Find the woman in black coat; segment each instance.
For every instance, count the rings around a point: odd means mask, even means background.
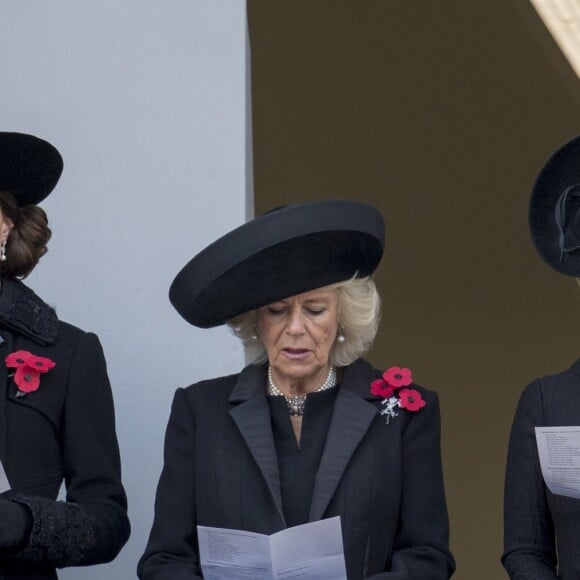
[[[382,257],[385,225],[377,209],[355,201],[325,201],[288,206],[269,213],[229,233],[196,256],[176,277],[169,294],[176,309],[192,324],[206,328],[227,322],[243,341],[251,364],[238,374],[205,381],[176,392],[166,436],[164,466],[157,492],[154,525],[138,570],[142,580],[187,580],[204,578],[198,544],[197,525],[243,530],[268,534],[290,527],[336,516],[340,516],[346,573],[326,580],[373,578],[377,580],[448,580],[455,566],[448,548],[448,524],[440,461],[438,404],[436,394],[413,384],[409,370],[392,367],[382,373],[360,358],[371,345],[377,329],[380,301],[371,275]]]
[[[543,480],[535,434],[535,427],[580,426],[580,361],[576,361],[571,368],[559,374],[538,379],[529,385],[523,392],[516,411],[510,438],[506,474],[504,520],[505,528],[503,564],[512,580],[578,580],[580,576],[580,499],[552,492]],[[580,136],[557,151],[549,160],[537,178],[532,194],[530,208],[530,231],[537,250],[546,263],[560,273],[575,277],[580,277]]]
[[[102,350],[97,337],[59,320],[54,310],[21,281],[34,267],[44,253],[50,236],[46,215],[36,204],[47,196],[56,184],[62,171],[62,160],[57,150],[49,143],[29,135],[14,133],[0,133],[0,466],[6,477],[0,481],[0,579],[56,579],[55,568],[87,565],[111,561],[129,537],[126,499],[120,478],[120,462],[115,430],[113,401]],[[63,481],[66,486],[66,501],[55,501]]]

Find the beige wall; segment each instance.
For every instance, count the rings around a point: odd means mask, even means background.
[[[415,0],[411,2],[324,0],[313,2],[248,0],[252,56],[256,214],[281,203],[314,198],[353,197],[375,203],[386,214],[388,246],[376,278],[384,300],[382,329],[369,359],[380,368],[395,364],[411,367],[417,381],[440,392],[443,416],[443,452],[452,530],[452,546],[458,562],[458,580],[486,580],[504,577],[498,561],[502,550],[502,500],[504,464],[509,427],[519,393],[532,378],[567,367],[578,355],[577,325],[579,293],[573,281],[554,274],[535,255],[527,233],[527,203],[534,176],[550,151],[580,130],[580,85],[526,0],[482,2]]]

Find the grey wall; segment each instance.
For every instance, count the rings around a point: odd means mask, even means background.
[[[65,161],[64,175],[52,196],[44,204],[54,232],[49,251],[27,282],[56,309],[61,318],[99,334],[105,348],[114,392],[125,482],[129,497],[133,537],[114,564],[62,572],[62,578],[131,578],[151,525],[154,488],[161,468],[162,441],[173,390],[197,380],[238,370],[244,361],[237,341],[222,329],[207,331],[195,330],[180,319],[167,301],[168,284],[183,264],[206,243],[240,223],[252,209],[249,164],[247,36],[244,0],[101,0],[97,2],[14,0],[0,4],[0,129],[29,132],[48,139],[60,149]]]

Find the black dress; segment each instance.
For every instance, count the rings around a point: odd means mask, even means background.
[[[288,527],[307,523],[312,500],[316,475],[320,464],[332,416],[337,389],[336,387],[325,391],[312,393],[307,395],[301,430],[300,447],[297,443],[285,400],[282,396],[268,397],[274,439],[280,474],[282,505]]]
[[[503,563],[511,579],[540,580],[579,580],[580,573],[580,500],[551,493],[546,487],[541,473],[534,428],[540,426],[580,426],[580,360],[569,369],[562,373],[534,381],[524,391],[519,402],[511,432],[506,472],[504,522],[505,528]]]

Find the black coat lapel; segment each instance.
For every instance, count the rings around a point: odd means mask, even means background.
[[[316,521],[322,518],[347,467],[356,449],[370,427],[378,412],[377,407],[365,399],[374,399],[370,394],[370,382],[376,378],[376,373],[368,363],[361,361],[357,361],[349,368],[345,369],[343,380],[336,400],[333,416],[320,466],[316,477],[312,503],[309,516],[309,521]]]
[[[0,345],[0,459],[4,462],[6,449],[6,405],[8,394],[9,383],[8,374],[8,370],[4,362],[7,355],[11,353],[13,344],[12,333],[4,330],[0,330],[0,335],[2,338],[2,342]]]
[[[15,350],[15,342],[21,337],[25,337],[42,346],[54,344],[58,334],[58,319],[54,310],[45,303],[29,288],[20,281],[13,279],[2,279],[0,283],[0,335],[3,339],[0,343],[0,458],[4,463],[7,443],[6,406],[11,382],[8,378],[8,370],[5,364],[5,357]],[[11,375],[14,369],[10,369]]]
[[[257,464],[264,478],[284,527],[286,527],[281,498],[281,488],[279,470],[276,451],[272,432],[270,414],[265,392],[266,378],[264,367],[248,366],[241,373],[229,399],[229,401],[237,405],[229,411]]]

